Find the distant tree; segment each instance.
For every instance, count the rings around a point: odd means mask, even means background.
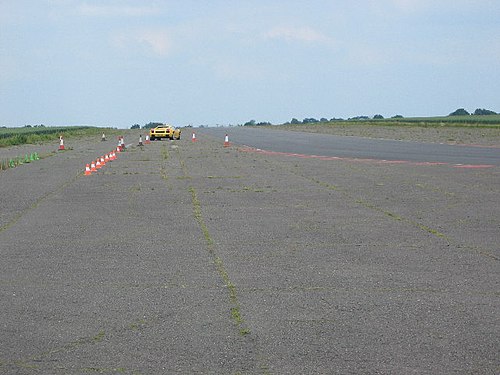
[[[140,129],[140,125],[139,124],[135,124],[131,126],[131,129]]]
[[[255,124],[257,126],[266,126],[273,125],[269,122],[265,121],[264,122],[260,122]]]
[[[304,118],[302,123],[305,124],[311,123],[315,123],[320,122],[317,119],[313,118]]]
[[[300,124],[301,122],[297,119],[296,118],[292,118],[290,123],[293,124]]]
[[[385,118],[381,115],[379,114],[375,114],[377,115],[374,115],[373,119],[383,119]]]
[[[334,121],[344,121],[344,119],[342,118],[334,118],[336,117],[332,118],[329,120],[333,122]]]
[[[328,119],[327,119],[323,117],[323,118],[320,119],[320,122],[328,122]]]
[[[358,116],[354,117],[348,119],[350,120],[367,120],[370,118],[367,116]]]
[[[403,116],[398,114],[398,115],[393,116],[392,118],[395,119],[399,119],[403,118]]]
[[[470,113],[463,108],[460,108],[449,114],[449,116],[463,116],[470,115]]]
[[[485,109],[479,109],[479,108],[474,111],[474,115],[496,115],[497,113],[493,111]]]
[[[252,119],[252,120],[249,121],[244,124],[244,126],[254,126],[256,123],[256,121]]]

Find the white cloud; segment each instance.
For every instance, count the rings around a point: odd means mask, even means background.
[[[164,57],[170,53],[172,48],[172,40],[168,31],[160,29],[142,29],[140,30],[135,30],[116,33],[111,37],[111,43],[116,47],[123,49],[128,49],[136,47],[144,47],[157,56]]]
[[[143,30],[137,34],[135,39],[140,43],[145,44],[156,54],[162,56],[166,56],[171,48],[171,41],[167,32],[160,30]]]

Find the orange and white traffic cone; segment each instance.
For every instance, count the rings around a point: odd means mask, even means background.
[[[97,158],[96,165],[96,169],[100,169],[101,167],[100,158]]]
[[[196,135],[193,131],[192,136],[192,142],[196,142],[198,140],[196,139]]]
[[[147,136],[146,134],[145,139],[145,144],[150,144],[151,142],[148,134]]]
[[[228,134],[226,134],[225,137],[224,143],[224,147],[228,147],[230,146]]]
[[[108,154],[105,154],[104,160],[105,158],[105,163],[108,163],[110,161],[109,156]]]
[[[91,162],[91,166],[90,170],[91,172],[95,172],[97,171],[96,166],[94,161]]]
[[[91,175],[91,170],[89,164],[86,164],[85,173],[85,175]]]
[[[104,157],[102,156],[101,155],[100,160],[101,166],[105,166],[106,163]]]
[[[59,150],[65,150],[65,148],[63,138],[61,134],[60,139]]]

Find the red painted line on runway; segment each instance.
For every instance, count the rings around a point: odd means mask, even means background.
[[[418,166],[450,166],[455,168],[472,169],[483,169],[496,167],[493,165],[489,165],[485,164],[481,165],[472,165],[452,164],[444,162],[415,162],[403,160],[389,160],[369,159],[365,159],[344,157],[326,156],[302,154],[282,152],[264,150],[247,146],[245,146],[238,149],[243,152],[250,152],[268,155],[295,157],[307,159],[317,159],[327,161],[344,161],[368,163],[387,164],[404,164]]]

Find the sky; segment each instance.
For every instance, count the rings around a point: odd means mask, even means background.
[[[295,118],[345,118],[380,114],[385,117],[400,115],[407,117],[447,115],[460,107],[472,112],[478,107],[500,112],[500,1],[494,0],[187,0],[0,0],[0,126],[12,127],[42,124],[47,126],[86,125],[124,128],[154,122],[168,123],[177,126],[194,125],[238,125],[251,120],[280,124]]]

